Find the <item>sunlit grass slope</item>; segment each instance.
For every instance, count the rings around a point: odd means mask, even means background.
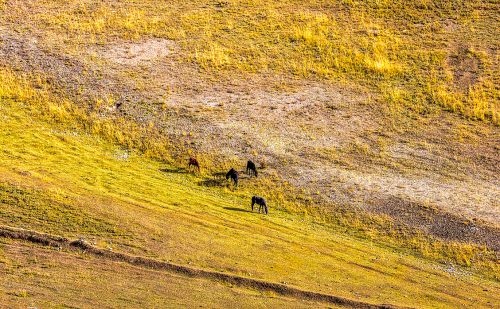
[[[384,216],[367,214],[340,208],[324,209],[315,204],[307,191],[295,188],[286,182],[281,182],[278,174],[271,174],[250,180],[242,179],[242,185],[233,194],[247,199],[257,192],[263,192],[275,209],[308,217],[337,226],[347,233],[378,241],[402,249],[410,249],[412,253],[441,262],[457,263],[498,279],[498,265],[495,252],[476,244],[441,240],[426,234],[409,230],[395,224],[391,219]],[[24,103],[31,112],[35,112],[38,118],[56,124],[61,128],[58,132],[86,132],[126,149],[116,155],[127,160],[129,151],[137,151],[146,157],[178,166],[185,167],[189,149],[170,141],[153,126],[134,123],[122,117],[103,117],[96,111],[88,112],[78,107],[70,100],[54,93],[59,93],[45,76],[40,74],[21,74],[6,68],[0,71],[0,97],[7,101],[16,100]],[[238,166],[242,162],[228,161],[221,162],[212,154],[198,154],[197,157],[203,165],[200,177],[196,178],[197,183],[204,186],[229,187],[223,183],[223,179],[214,180],[209,171],[227,170],[231,166]],[[34,195],[34,192],[20,192],[19,196]],[[32,203],[40,199],[35,197],[27,201]],[[56,221],[58,217],[47,217]],[[84,215],[80,214],[79,223]],[[25,208],[29,209],[29,202]],[[74,210],[69,212],[76,214]]]
[[[422,307],[488,306],[499,302],[499,284],[461,268],[437,263],[410,255],[394,248],[346,233],[344,229],[300,215],[282,211],[270,204],[270,215],[266,216],[249,212],[249,194],[232,191],[222,187],[209,187],[201,185],[202,177],[188,174],[177,168],[148,158],[136,152],[124,150],[96,135],[90,135],[67,122],[59,123],[57,104],[52,106],[52,114],[27,103],[28,97],[23,94],[5,96],[9,90],[4,88],[0,109],[0,224],[36,230],[75,238],[83,237],[101,247],[193,266],[286,284],[306,289],[374,303],[389,303]],[[11,277],[26,280],[23,273],[9,266],[3,257],[2,267],[7,267]],[[35,300],[38,296],[27,288],[26,295]],[[65,289],[57,281],[49,285]],[[69,257],[67,263],[73,263]],[[35,278],[41,273],[35,272]]]

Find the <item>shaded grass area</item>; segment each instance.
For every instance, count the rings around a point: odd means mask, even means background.
[[[355,301],[330,295],[306,291],[280,284],[247,278],[219,272],[208,271],[174,264],[146,258],[128,255],[98,248],[92,245],[83,240],[76,240],[72,241],[67,239],[48,234],[44,234],[24,229],[16,229],[0,226],[0,236],[8,239],[29,241],[36,244],[40,244],[53,247],[80,250],[84,253],[106,259],[125,263],[143,268],[169,272],[192,278],[199,278],[208,279],[233,286],[243,287],[257,290],[263,292],[269,292],[282,296],[294,298],[297,300],[316,301],[357,308],[394,308],[391,306],[374,305]]]
[[[202,303],[207,306],[220,307],[228,307],[236,305],[242,308],[288,307],[322,307],[322,304],[281,297],[274,294],[252,290],[246,290],[226,284],[195,278],[187,278],[147,269],[143,269],[124,264],[72,252],[51,250],[27,244],[21,244],[3,240],[0,243],[0,303],[8,307],[27,307],[35,305],[39,307],[79,307],[83,306],[132,308],[143,307],[194,307]]]
[[[472,119],[478,119],[498,124],[499,118],[498,89],[494,86],[498,81],[498,61],[494,51],[498,46],[498,21],[494,13],[499,8],[495,1],[406,1],[350,1],[343,0],[275,1],[175,1],[130,3],[125,1],[112,1],[97,3],[59,0],[30,2],[21,7],[13,3],[4,4],[5,21],[14,24],[22,17],[29,16],[32,23],[22,25],[26,30],[36,32],[41,28],[47,43],[75,54],[81,52],[81,46],[104,45],[124,40],[139,41],[153,37],[174,40],[182,47],[181,61],[196,64],[205,74],[217,76],[247,73],[279,73],[302,79],[334,80],[366,86],[376,99],[398,118],[400,114],[417,115],[435,114],[442,110],[452,111]],[[56,44],[55,36],[64,38],[64,46]]]
[[[306,289],[374,303],[391,303],[416,306],[452,306],[479,304],[486,305],[497,300],[498,282],[485,279],[460,267],[437,263],[407,254],[403,251],[371,240],[363,234],[355,235],[346,231],[345,226],[340,227],[312,216],[299,215],[272,203],[269,217],[235,209],[249,210],[250,192],[241,190],[235,192],[223,187],[209,187],[197,185],[205,176],[163,171],[177,170],[172,165],[152,160],[132,150],[124,150],[108,141],[109,135],[103,134],[88,135],[79,115],[67,105],[56,103],[43,94],[33,90],[19,80],[10,83],[4,74],[0,109],[2,120],[0,166],[3,199],[8,200],[11,209],[16,209],[16,192],[48,192],[47,196],[69,196],[64,202],[88,215],[85,225],[74,224],[73,212],[53,211],[66,218],[72,228],[44,219],[44,203],[31,203],[34,210],[17,221],[6,219],[3,223],[25,227],[31,224],[33,215],[37,220],[37,229],[75,238],[83,236],[98,246],[114,248],[129,253],[152,257],[162,260],[276,282],[281,282]],[[94,219],[102,217],[124,235],[107,235],[109,225]],[[470,256],[478,256],[477,248],[472,247]],[[108,128],[112,133],[117,129],[110,124]],[[484,256],[488,251],[479,251]],[[257,186],[247,190],[258,190]]]
[[[58,196],[52,192],[45,190],[39,190],[31,188],[24,188],[7,183],[0,183],[0,222],[5,223],[14,224],[21,227],[36,229],[40,227],[49,232],[51,226],[57,230],[64,229],[68,231],[79,232],[87,234],[93,234],[106,235],[119,234],[120,232],[113,223],[104,216],[90,213],[86,209],[78,208],[76,201],[67,201],[67,198]]]

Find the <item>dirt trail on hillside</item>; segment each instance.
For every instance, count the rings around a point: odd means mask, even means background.
[[[124,262],[135,266],[164,271],[178,274],[189,277],[207,279],[261,291],[270,291],[282,296],[291,297],[298,299],[324,302],[344,306],[355,308],[400,308],[390,305],[376,305],[348,299],[331,295],[306,291],[280,284],[216,272],[192,268],[175,264],[142,257],[134,256],[102,249],[96,247],[89,244],[83,240],[76,240],[72,241],[67,238],[20,229],[2,226],[0,226],[0,237],[18,240],[28,241],[33,243],[56,248],[63,248],[83,251],[84,253],[111,260],[120,262]]]
[[[444,239],[478,243],[500,251],[500,155],[497,148],[500,144],[499,129],[479,124],[476,142],[464,143],[455,139],[457,116],[444,114],[419,131],[396,133],[390,129],[379,104],[371,102],[369,95],[346,86],[310,81],[289,80],[280,76],[258,76],[245,79],[222,79],[208,82],[194,65],[176,62],[175,48],[170,41],[166,52],[156,53],[157,58],[138,55],[141,49],[124,42],[98,47],[99,65],[88,61],[96,52],[96,46],[82,47],[79,57],[66,55],[44,45],[43,39],[2,29],[0,36],[0,64],[28,72],[44,72],[55,86],[84,106],[99,98],[111,96],[121,107],[99,110],[103,117],[125,116],[139,123],[153,123],[172,140],[192,148],[194,152],[218,154],[222,160],[241,160],[242,167],[247,158],[267,167],[261,170],[262,175],[278,173],[285,181],[310,192],[319,203],[390,215],[397,223],[418,228]],[[134,59],[140,59],[140,66],[130,69],[135,63],[111,60],[108,55],[131,48]]]

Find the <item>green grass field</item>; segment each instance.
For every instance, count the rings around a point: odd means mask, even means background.
[[[87,307],[116,307],[125,308],[148,307],[195,307],[201,303],[215,307],[226,307],[236,305],[245,308],[288,307],[304,308],[311,307],[322,307],[321,303],[310,302],[276,296],[270,293],[260,293],[259,291],[247,290],[207,280],[188,278],[130,266],[125,264],[108,261],[79,254],[72,254],[24,244],[25,245],[1,241],[0,261],[1,285],[0,298],[1,304],[11,308],[20,308],[36,306],[46,308]]]

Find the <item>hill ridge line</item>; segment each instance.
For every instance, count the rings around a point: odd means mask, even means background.
[[[404,308],[388,304],[372,304],[332,295],[309,291],[287,286],[282,284],[261,280],[248,278],[239,276],[189,267],[158,260],[101,249],[88,243],[84,239],[73,240],[63,237],[30,230],[0,225],[0,237],[11,239],[26,241],[46,246],[58,248],[64,247],[82,250],[85,253],[115,261],[127,263],[138,267],[171,272],[189,277],[206,279],[233,284],[237,286],[249,288],[264,291],[270,291],[282,296],[304,300],[324,302],[356,308],[378,308],[385,309]]]

